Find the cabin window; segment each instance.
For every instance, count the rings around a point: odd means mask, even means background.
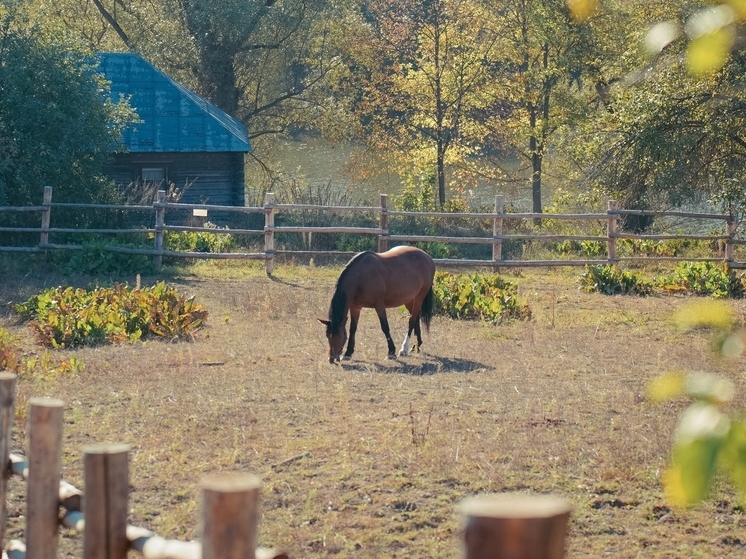
[[[156,167],[143,167],[141,173],[141,178],[143,182],[160,182],[165,180],[166,176],[165,169]]]

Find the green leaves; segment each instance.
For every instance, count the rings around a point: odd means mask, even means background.
[[[465,275],[455,275],[445,272],[436,272],[435,280],[433,288],[435,299],[435,312],[449,316],[456,319],[477,319],[497,323],[507,319],[528,319],[532,315],[527,303],[518,297],[517,286],[503,279],[497,274],[488,275],[476,273]]]
[[[112,150],[119,145],[121,127],[132,115],[129,107],[112,105],[103,93],[107,87],[94,72],[94,64],[89,53],[63,32],[41,34],[38,29],[26,28],[25,3],[12,2],[0,15],[0,35],[2,42],[0,53],[0,83],[4,84],[0,105],[0,124],[4,145],[0,161],[3,171],[0,181],[0,205],[15,204],[19,205],[38,204],[42,186],[54,181],[56,201],[92,202],[107,189],[101,174]]]
[[[584,271],[579,280],[581,288],[589,292],[599,292],[607,295],[624,294],[651,295],[652,291],[652,284],[640,276],[631,272],[621,270],[615,266],[603,265],[605,266],[586,266]]]
[[[190,339],[203,325],[209,313],[191,297],[181,294],[163,282],[159,282],[151,288],[130,288],[117,283],[113,288],[75,289],[71,287],[49,289],[15,306],[15,310],[22,315],[32,319],[30,326],[35,331],[40,342],[51,347],[70,347],[108,343],[134,342],[149,335],[169,340]]]
[[[673,277],[667,280],[670,284],[681,287],[695,294],[704,295],[710,295],[715,298],[740,297],[744,294],[744,285],[740,278],[731,270],[726,269],[723,265],[709,262],[682,262],[675,268]]]

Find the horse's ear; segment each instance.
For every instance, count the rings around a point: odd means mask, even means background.
[[[319,323],[324,324],[322,325],[328,326],[331,324],[329,320],[321,319],[317,319]]]

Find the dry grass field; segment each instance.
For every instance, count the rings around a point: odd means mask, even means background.
[[[51,396],[65,401],[64,479],[83,489],[82,447],[112,441],[130,445],[130,522],[169,538],[192,539],[199,535],[199,481],[207,472],[246,471],[263,478],[260,545],[284,549],[294,558],[461,558],[458,503],[467,496],[488,492],[550,493],[567,498],[573,505],[566,557],[671,558],[746,557],[746,519],[732,491],[722,483],[708,502],[690,510],[672,510],[663,498],[660,481],[678,416],[687,402],[653,405],[644,398],[648,382],[669,370],[720,372],[737,383],[736,410],[745,406],[744,360],[725,361],[711,354],[707,333],[677,331],[670,320],[685,296],[611,297],[578,291],[576,270],[506,272],[532,307],[532,320],[495,326],[435,317],[421,353],[395,361],[385,360],[386,348],[374,311],[363,310],[354,360],[330,366],[323,329],[316,319],[325,316],[340,267],[301,267],[279,262],[271,279],[253,264],[204,264],[158,277],[142,277],[144,285],[162,279],[195,296],[210,312],[208,325],[193,342],[172,343],[153,342],[76,350],[86,369],[76,374],[19,380],[14,451],[26,454],[26,416],[30,396]],[[10,265],[0,272],[0,301],[20,301],[46,287],[59,284],[86,285],[92,278],[66,278]],[[23,537],[24,485],[12,480],[9,538]],[[26,349],[40,354],[28,328],[4,305],[0,313],[0,326],[23,336]],[[82,537],[67,533],[62,541],[61,556],[81,557]],[[405,333],[406,317],[400,310],[390,310],[389,317],[397,345]],[[733,301],[738,317],[744,318],[746,303]]]

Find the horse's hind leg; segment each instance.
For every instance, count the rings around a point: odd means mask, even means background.
[[[416,348],[419,352],[419,349],[422,344],[421,334],[419,317],[420,313],[419,308],[416,313],[413,312],[415,309],[415,304],[407,304],[406,307],[410,312],[409,322],[407,335],[404,339],[399,355],[404,356],[410,354],[411,344],[410,342],[412,333],[414,330],[417,340]]]

